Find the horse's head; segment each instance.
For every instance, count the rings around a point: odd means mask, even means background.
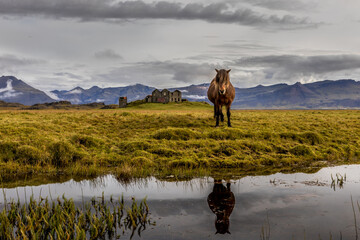
[[[218,86],[218,90],[220,95],[224,95],[226,92],[226,91],[230,84],[230,78],[229,73],[231,70],[230,68],[229,70],[221,69],[222,70],[215,69],[217,73],[216,78],[216,83]]]

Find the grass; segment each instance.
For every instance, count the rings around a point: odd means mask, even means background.
[[[336,184],[335,182],[335,178],[333,178],[332,174],[331,176],[331,180],[332,180],[331,184],[331,188],[335,189],[334,190],[334,191],[336,190],[336,186],[337,186],[341,189],[346,181],[346,175],[345,173],[343,177],[341,174],[337,173],[336,174]]]
[[[154,225],[149,216],[149,210],[145,199],[138,204],[133,198],[131,206],[125,206],[123,197],[116,202],[111,196],[110,201],[105,201],[104,196],[99,201],[94,198],[88,203],[83,203],[83,207],[77,207],[73,200],[63,197],[53,201],[48,200],[40,197],[37,202],[32,196],[29,203],[23,204],[19,202],[12,201],[8,203],[5,201],[4,206],[0,214],[0,239],[75,239],[79,240],[84,239],[118,239],[123,234],[127,232],[131,233],[130,240],[136,231],[140,235],[147,225]]]
[[[259,172],[290,171],[298,169],[319,167],[340,164],[358,163],[360,155],[360,111],[350,110],[252,110],[232,110],[232,128],[228,128],[224,122],[219,128],[214,128],[213,107],[207,104],[186,102],[181,104],[142,104],[124,109],[94,110],[34,110],[30,111],[8,110],[0,111],[0,171],[2,177],[38,173],[50,174],[62,173],[79,176],[93,176],[103,173],[112,173],[125,177],[147,176],[154,175],[160,178],[171,174],[181,178],[215,174],[220,171],[238,174],[245,172]]]

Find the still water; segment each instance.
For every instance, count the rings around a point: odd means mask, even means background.
[[[182,182],[170,181],[161,181],[154,178],[141,179],[128,183],[119,182],[111,175],[91,180],[77,182],[72,180],[62,183],[56,183],[37,186],[31,186],[3,189],[7,199],[20,199],[24,202],[30,195],[54,198],[64,195],[68,198],[73,198],[75,202],[89,201],[93,196],[100,197],[104,192],[105,198],[109,199],[111,195],[115,198],[122,196],[129,201],[132,197],[141,200],[146,197],[151,213],[151,219],[156,222],[156,226],[150,226],[140,234],[142,239],[268,239],[357,239],[355,229],[354,212],[357,218],[357,225],[360,225],[360,210],[356,202],[360,202],[360,165],[350,165],[322,169],[314,174],[297,173],[291,174],[283,174],[279,173],[266,176],[250,176],[239,179],[217,180],[210,178],[200,178]],[[336,180],[336,174],[347,178],[341,187]],[[3,204],[4,199],[0,197],[0,203]],[[332,178],[335,178],[335,184],[332,184]],[[133,239],[140,239],[137,234]],[[354,209],[353,211],[351,197],[353,201]]]

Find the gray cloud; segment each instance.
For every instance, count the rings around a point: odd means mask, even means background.
[[[255,6],[257,6],[274,10],[298,11],[308,10],[313,9],[316,7],[316,3],[305,3],[304,1],[294,0],[288,1],[290,0],[245,0],[246,2]]]
[[[235,62],[238,64],[245,67],[261,67],[274,69],[278,69],[289,72],[294,73],[312,74],[313,73],[318,74],[341,71],[345,70],[358,69],[360,68],[360,55],[335,55],[313,56],[280,55],[279,56],[273,55],[274,56],[251,57],[238,60]]]
[[[142,1],[122,1],[118,2],[113,0],[55,0],[51,1],[45,0],[2,0],[0,3],[0,14],[5,15],[15,15],[19,16],[30,15],[40,15],[58,18],[78,18],[85,21],[90,20],[110,20],[133,19],[163,19],[202,20],[215,23],[232,23],[242,25],[257,27],[268,27],[278,29],[287,29],[310,28],[317,27],[319,23],[314,23],[305,18],[300,18],[290,15],[279,16],[277,15],[265,15],[246,8],[237,8],[233,9],[226,3],[214,3],[206,5],[196,3],[184,4],[162,1],[150,3],[146,3]]]
[[[77,74],[75,74],[67,72],[58,72],[53,74],[58,77],[62,77],[74,79],[83,79],[83,77]]]
[[[32,65],[37,64],[43,63],[45,62],[40,60],[34,59],[20,58],[16,56],[8,54],[0,56],[0,71],[12,71],[18,67],[20,67]]]
[[[282,82],[286,83],[303,82],[309,82],[327,79],[354,78],[359,77],[360,67],[360,55],[339,55],[309,56],[287,55],[267,55],[269,56],[249,57],[245,57],[237,60],[224,62],[222,65],[206,63],[165,61],[140,62],[111,69],[105,73],[95,74],[91,77],[90,82],[96,82],[105,86],[123,86],[138,83],[161,88],[175,87],[210,82],[215,75],[214,68],[232,68],[231,80],[236,87],[252,87],[261,84],[272,84]]]
[[[210,47],[217,48],[222,48],[231,49],[238,50],[236,49],[251,50],[264,50],[268,51],[270,50],[274,50],[279,49],[276,47],[253,43],[244,43],[230,42],[228,43],[219,44],[215,45],[211,45]]]
[[[141,83],[157,87],[170,87],[183,86],[189,84],[194,84],[208,82],[215,76],[215,68],[220,66],[205,63],[201,64],[195,64],[166,61],[162,62],[158,61],[156,62],[142,62],[129,66],[120,67],[112,70],[107,73],[94,76],[93,79],[102,80],[100,81],[114,84],[119,83],[127,85],[128,84]]]
[[[297,82],[305,83],[330,79],[336,80],[339,79],[358,79],[360,75],[360,55],[327,55],[309,56],[287,55],[266,55],[268,56],[246,57],[233,61],[227,62],[234,67],[233,75],[236,75],[235,80],[235,86],[251,87],[260,84],[268,85],[278,83],[287,83],[291,84]]]
[[[164,72],[168,71],[172,75],[172,79],[178,81],[180,81],[186,83],[192,83],[194,80],[207,78],[209,75],[209,71],[213,72],[213,70],[215,67],[214,65],[206,64],[207,63],[201,64],[177,63],[175,62],[157,62],[152,64],[154,68]]]
[[[94,56],[99,59],[110,60],[119,60],[123,59],[122,56],[117,53],[114,50],[108,49],[101,51],[95,53]]]

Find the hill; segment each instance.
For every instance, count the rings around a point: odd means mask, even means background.
[[[26,106],[22,105],[24,104],[14,103],[2,101],[0,101],[0,108],[14,108],[18,109]]]
[[[173,111],[177,111],[204,110],[213,110],[213,108],[209,103],[205,102],[183,102],[181,103],[171,103],[165,104],[153,103],[149,103],[129,104],[129,106],[125,109],[144,110],[162,110]]]

